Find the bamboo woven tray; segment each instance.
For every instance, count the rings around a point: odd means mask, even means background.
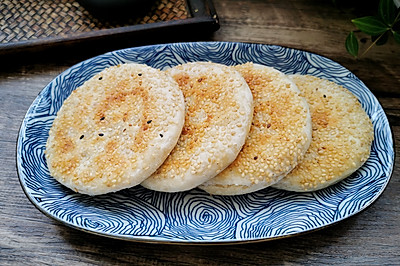
[[[49,47],[64,43],[76,43],[91,40],[125,36],[133,37],[138,36],[144,38],[147,34],[156,35],[167,30],[187,30],[195,27],[204,31],[216,31],[219,27],[218,18],[211,0],[155,0],[154,4],[143,14],[122,20],[104,19],[93,14],[77,1],[65,0],[5,0],[0,2],[0,54],[5,54],[23,50],[28,50],[37,47]]]

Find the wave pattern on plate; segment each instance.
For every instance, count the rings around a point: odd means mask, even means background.
[[[287,193],[288,195],[274,199],[273,204],[263,209],[254,215],[242,220],[237,225],[241,228],[238,231],[237,238],[242,239],[255,239],[261,236],[267,238],[278,235],[288,235],[313,229],[332,220],[335,210],[334,208],[330,207],[321,208],[321,204],[316,201],[312,193],[305,193],[301,194]],[[295,201],[297,204],[286,204],[291,201]]]
[[[209,242],[230,242],[269,239],[305,232],[332,224],[359,212],[376,200],[388,183],[393,167],[394,154],[392,137],[386,116],[375,97],[356,76],[334,61],[312,53],[277,46],[243,43],[199,42],[148,46],[115,51],[89,59],[73,66],[58,76],[46,86],[31,105],[22,124],[18,139],[17,152],[18,172],[22,187],[33,204],[46,214],[70,226],[86,231],[112,237],[131,240],[208,243]],[[146,64],[161,69],[192,61],[209,61],[229,65],[241,64],[249,61],[274,67],[288,74],[310,74],[325,78],[343,85],[356,95],[373,122],[375,133],[371,156],[364,166],[350,177],[335,185],[313,193],[295,193],[269,188],[246,195],[225,197],[221,196],[211,196],[204,192],[196,189],[182,193],[164,193],[151,191],[139,186],[112,194],[93,197],[77,194],[61,185],[49,175],[44,155],[45,145],[50,128],[57,112],[70,93],[88,79],[105,68],[116,64],[133,62]]]
[[[178,193],[170,194],[164,202],[164,211],[168,219],[164,236],[173,239],[198,240],[230,239],[233,238],[235,230],[235,224],[239,217],[232,205],[230,199],[219,199],[209,196],[202,191],[198,190],[193,190],[188,193]]]

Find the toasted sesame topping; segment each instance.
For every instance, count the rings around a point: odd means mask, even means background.
[[[304,155],[309,145],[311,138],[311,120],[307,104],[295,85],[282,73],[272,68],[249,63],[235,67],[244,77],[252,92],[254,100],[254,113],[251,127],[244,146],[234,162],[224,171],[216,177],[199,187],[213,194],[241,194],[257,190],[275,183],[296,166],[298,162]]]
[[[67,186],[82,193],[94,195],[118,190],[136,185],[156,170],[176,144],[184,122],[184,102],[183,95],[175,81],[168,75],[161,71],[144,65],[132,64],[126,64],[106,69],[87,81],[66,99],[57,115],[49,134],[49,138],[46,147],[46,157],[51,175]],[[159,135],[159,131],[169,137],[161,139]],[[145,73],[150,73],[140,77],[136,73]],[[85,141],[76,141],[84,137]]]
[[[173,68],[168,71],[178,83],[185,97],[186,109],[185,123],[177,145],[162,166],[149,178],[144,181],[141,185],[155,190],[168,191],[179,191],[191,189],[216,175],[234,160],[244,142],[251,122],[252,107],[252,97],[251,92],[242,76],[232,68],[218,64],[197,62],[181,65]],[[174,173],[179,170],[182,174],[182,179]]]
[[[366,161],[369,156],[371,143],[373,139],[373,127],[369,118],[354,95],[346,89],[330,81],[310,76],[304,76],[296,75],[292,77],[309,102],[312,120],[312,141],[310,147],[301,163],[286,177],[274,186],[278,188],[297,191],[312,191],[326,187],[343,179],[355,171]]]

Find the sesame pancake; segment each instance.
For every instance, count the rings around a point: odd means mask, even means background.
[[[212,194],[219,195],[237,195],[256,191],[269,186],[277,182],[296,166],[298,162],[304,155],[311,141],[311,120],[308,105],[295,84],[283,73],[273,68],[256,64],[248,63],[235,67],[245,78],[253,94],[254,100],[254,115],[252,125],[244,146],[235,161],[227,168],[214,178],[198,187]]]
[[[253,109],[253,100],[251,92],[244,78],[233,68],[218,64],[206,62],[195,62],[177,66],[167,70],[178,83],[184,95],[186,106],[186,113],[185,122],[181,136],[176,146],[164,163],[153,175],[142,183],[143,186],[158,191],[173,192],[189,190],[210,179],[227,167],[236,157],[243,145],[251,124]]]
[[[131,187],[139,184],[159,167],[176,144],[183,126],[185,109],[183,95],[176,81],[162,71],[140,64],[124,64],[105,69],[87,81],[80,87],[73,91],[60,108],[50,130],[46,148],[46,157],[50,174],[59,182],[77,192],[92,195],[108,193]]]
[[[309,191],[313,191],[324,188],[337,182],[345,178],[350,175],[360,167],[368,158],[370,154],[370,148],[374,137],[372,124],[368,116],[355,96],[345,88],[333,82],[315,77],[306,75],[306,76],[295,75],[291,77],[304,94],[310,106],[312,121],[312,141],[310,147],[301,163],[281,181],[274,185],[275,188],[300,192]]]

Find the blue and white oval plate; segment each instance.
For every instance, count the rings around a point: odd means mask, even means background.
[[[393,170],[394,152],[392,134],[385,114],[380,104],[367,87],[352,73],[334,61],[321,56],[303,51],[268,45],[243,43],[211,42],[198,42],[196,43],[181,43],[147,46],[115,51],[92,58],[73,66],[58,76],[43,89],[30,107],[23,121],[19,134],[17,146],[17,165],[20,182],[27,196],[36,207],[45,214],[71,227],[96,234],[119,239],[150,242],[177,243],[234,243],[276,239],[308,232],[334,224],[361,211],[373,203],[384,190],[388,183]],[[49,175],[44,154],[48,133],[57,112],[70,93],[91,77],[105,68],[117,64],[133,62],[146,64],[161,69],[192,61],[209,61],[230,65],[252,62],[274,67],[287,74],[310,74],[333,81],[347,88],[356,95],[373,122],[375,135],[369,160],[355,173],[340,183],[316,192],[304,193],[295,193],[269,188],[250,194],[238,196],[212,196],[198,189],[180,193],[164,193],[151,191],[139,186],[115,193],[93,197],[76,193],[64,187]]]

